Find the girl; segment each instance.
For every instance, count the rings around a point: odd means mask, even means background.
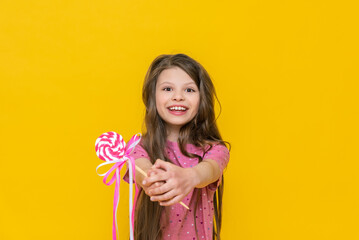
[[[147,179],[137,172],[136,179],[141,188],[137,202],[135,218],[135,240],[152,240],[173,239],[177,240],[196,239],[220,239],[223,186],[223,180],[222,173],[229,160],[229,152],[222,139],[217,127],[214,110],[214,100],[216,96],[213,84],[207,72],[198,62],[183,53],[173,55],[160,55],[153,61],[148,70],[144,81],[142,97],[146,107],[145,122],[146,131],[140,143],[136,147],[132,154],[138,166],[148,173]],[[189,210],[178,204],[180,201],[189,206]]]

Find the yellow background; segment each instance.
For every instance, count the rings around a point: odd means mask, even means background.
[[[97,137],[106,131],[115,131],[123,135],[126,140],[141,130],[144,111],[141,96],[143,78],[151,61],[159,54],[185,53],[202,63],[213,79],[223,110],[218,122],[223,137],[232,144],[231,158],[225,176],[223,239],[263,240],[326,239],[359,239],[358,146],[359,142],[358,75],[358,5],[351,1],[250,1],[51,1],[18,1],[2,0],[0,4],[0,225],[0,240],[25,239],[111,239],[112,213],[114,186],[106,186],[94,170],[102,161],[95,155],[94,144]],[[122,183],[119,215],[120,239],[128,239],[128,184]]]

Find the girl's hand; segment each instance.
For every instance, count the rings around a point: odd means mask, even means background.
[[[184,168],[180,167],[168,162],[158,159],[155,163],[152,168],[156,174],[150,176],[144,179],[143,185],[148,187],[150,186],[152,187],[147,189],[147,195],[151,196],[151,201],[159,201],[161,206],[169,206],[179,202],[188,195],[188,193],[194,189],[198,182],[195,170],[191,168]],[[160,186],[152,185],[159,182],[165,182]]]
[[[151,184],[145,184],[144,186],[143,181],[140,185],[145,192],[146,194],[150,196],[148,193],[148,191],[157,187],[163,186],[162,185],[166,182],[162,181],[158,181],[160,182],[155,182]],[[151,177],[158,173],[163,172],[165,172],[161,169],[159,169],[155,171],[152,168],[147,171],[147,176],[150,177]]]
[[[155,182],[149,185],[147,183],[146,185],[142,185],[142,187],[146,194],[151,197],[148,193],[151,190],[161,186],[166,182],[163,181],[158,181],[160,182]],[[160,169],[155,169],[155,170],[151,168],[147,172],[147,176],[150,177],[151,177],[157,174],[163,172],[161,173],[165,172],[164,170]]]

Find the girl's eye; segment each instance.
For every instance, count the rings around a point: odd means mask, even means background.
[[[195,92],[195,90],[191,88],[187,88],[186,91],[187,92]]]
[[[169,87],[167,87],[162,90],[166,91],[171,91],[171,88]]]

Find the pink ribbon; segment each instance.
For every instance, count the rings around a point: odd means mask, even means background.
[[[134,239],[133,235],[134,219],[135,208],[132,205],[133,179],[135,182],[135,162],[134,158],[130,155],[135,147],[139,142],[141,138],[140,134],[133,136],[130,141],[126,144],[121,135],[120,135],[115,132],[108,132],[101,135],[96,141],[95,147],[96,151],[98,157],[106,162],[101,164],[96,168],[96,172],[102,166],[110,164],[114,164],[106,173],[102,174],[96,173],[100,176],[104,176],[103,181],[106,185],[110,185],[116,180],[114,200],[113,215],[113,240],[116,240],[116,232],[118,232],[117,217],[117,211],[119,202],[120,194],[119,190],[120,188],[120,172],[122,168],[126,162],[128,162],[130,191],[129,192],[129,203],[130,225],[130,239],[133,240]],[[134,206],[136,206],[137,195],[139,191],[136,183],[135,185],[135,189]],[[115,172],[112,177],[108,183],[106,182],[108,177],[114,170]]]

